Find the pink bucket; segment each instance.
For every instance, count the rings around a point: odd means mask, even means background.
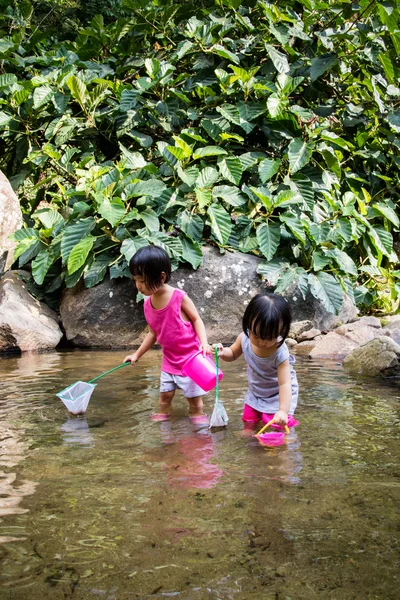
[[[205,391],[209,391],[215,387],[216,387],[216,367],[212,359],[208,356],[204,357],[201,350],[191,356],[182,367],[182,374],[189,377],[200,387]],[[219,369],[218,381],[221,381],[224,373]]]

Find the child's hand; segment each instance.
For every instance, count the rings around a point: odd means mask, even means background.
[[[216,348],[218,351],[218,355],[219,357],[223,357],[224,355],[224,348],[222,344],[220,343],[216,343],[218,344],[213,344],[212,351],[213,354],[216,354]]]
[[[212,354],[212,347],[207,343],[205,344],[200,344],[199,349],[201,351],[202,351],[204,357],[208,354]]]
[[[274,418],[274,422],[278,425],[283,426],[287,425],[288,419],[288,414],[283,410],[279,410],[275,413]]]
[[[135,354],[129,355],[125,357],[123,362],[131,362],[133,366],[138,360],[136,352]]]

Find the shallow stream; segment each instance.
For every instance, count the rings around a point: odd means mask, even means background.
[[[161,355],[151,350],[136,366],[122,369],[98,381],[85,417],[71,418],[56,393],[77,380],[86,381],[122,362],[125,352],[94,352],[72,351],[0,359],[0,596],[1,600],[88,599],[120,600],[175,598],[185,600],[231,600],[399,599],[400,462],[399,427],[400,383],[351,378],[337,363],[319,363],[299,357],[296,364],[301,393],[296,416],[301,423],[279,448],[264,448],[243,425],[240,414],[247,381],[244,361],[222,365],[225,375],[219,392],[230,417],[229,428],[216,431],[189,423],[185,398],[176,394],[173,420],[155,424],[148,419],[157,402]],[[211,414],[214,397],[213,391],[206,398],[206,411]]]

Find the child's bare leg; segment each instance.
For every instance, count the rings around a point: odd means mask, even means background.
[[[160,392],[158,411],[158,413],[162,414],[166,414],[169,415],[171,410],[171,404],[175,393],[175,389],[171,391],[167,392]]]
[[[203,415],[203,401],[201,396],[198,397],[188,398],[187,399],[187,400],[189,404],[189,416],[193,417],[195,416],[199,416]]]

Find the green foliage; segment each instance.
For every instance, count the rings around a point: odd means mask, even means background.
[[[126,276],[129,259],[142,244],[155,243],[166,247],[176,267],[181,260],[197,268],[201,262],[201,244],[208,240],[221,247],[261,255],[260,274],[280,292],[296,282],[304,297],[309,289],[331,311],[339,311],[344,291],[366,310],[392,310],[398,301],[400,286],[395,248],[399,238],[397,177],[400,160],[399,12],[396,3],[362,0],[357,4],[311,0],[280,2],[222,0],[195,2],[132,0],[79,3],[71,0],[50,4],[49,11],[77,11],[71,30],[50,34],[52,24],[28,2],[0,1],[0,163],[20,195],[27,227],[15,234],[19,265],[31,264],[33,278],[47,296],[82,279],[87,287],[98,284],[108,273],[110,277]]]

